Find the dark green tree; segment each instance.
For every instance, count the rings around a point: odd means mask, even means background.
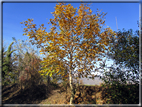
[[[4,52],[4,47],[2,51],[3,51],[3,59],[2,66],[3,66],[2,70],[2,74],[3,82],[2,80],[3,84],[4,85],[9,84],[11,82],[10,77],[11,75],[10,74],[12,71],[12,53],[16,50],[12,50],[12,46],[14,43],[13,41],[9,46],[6,52]]]
[[[117,76],[115,77],[119,77],[122,80],[124,81],[128,79],[129,78],[131,78],[131,81],[135,83],[137,83],[139,78],[139,32],[137,31],[136,30],[135,35],[132,30],[133,29],[131,29],[127,31],[126,32],[123,28],[123,31],[119,31],[116,38],[112,38],[112,41],[115,41],[109,45],[111,45],[111,48],[107,55],[108,55],[108,57],[114,60],[115,64],[116,65],[118,66],[114,68],[114,66],[113,66],[110,68],[113,72],[114,75],[114,71]],[[113,75],[109,74],[109,76],[107,72],[107,75],[105,75],[111,77],[109,78],[114,78]],[[120,68],[124,68],[123,70]]]

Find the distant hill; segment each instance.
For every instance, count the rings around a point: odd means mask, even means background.
[[[87,78],[80,78],[81,81],[82,79],[83,84],[90,85],[99,85],[104,82],[99,78],[101,77],[94,77],[94,80]],[[58,81],[59,84],[61,81]],[[74,81],[76,81],[75,79]]]
[[[79,79],[83,81],[83,84],[90,85],[99,85],[104,82],[99,78],[101,77],[94,77],[94,81],[93,79],[85,78],[83,78]]]

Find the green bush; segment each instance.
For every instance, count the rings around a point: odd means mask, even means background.
[[[112,84],[114,85],[105,86],[103,87],[107,87],[107,91],[106,89],[105,93],[102,94],[105,94],[101,96],[104,96],[102,97],[106,99],[106,103],[109,104],[138,104],[139,102],[139,85],[122,85],[118,84],[120,85],[116,85]]]

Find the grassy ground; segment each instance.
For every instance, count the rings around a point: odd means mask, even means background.
[[[69,104],[70,95],[70,91],[71,92],[69,87],[68,86],[66,91],[65,87],[64,89],[62,84],[52,84],[49,89],[45,84],[35,86],[28,88],[23,89],[25,90],[20,90],[20,88],[18,84],[13,84],[13,85],[2,87],[2,103],[5,104]],[[78,104],[138,104],[139,102],[139,86],[133,85],[128,85],[116,86],[118,85],[109,86],[105,85],[103,86],[93,85],[95,86],[89,85],[80,85],[80,95],[76,96],[76,101],[74,101]]]

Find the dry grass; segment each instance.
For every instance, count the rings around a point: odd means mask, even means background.
[[[15,86],[16,87],[4,87],[2,90],[2,99],[3,97],[2,103],[5,104],[69,104],[71,90],[70,89],[68,85],[67,90],[65,88],[64,89],[62,84],[59,84],[58,88],[57,85],[53,84],[50,87],[50,89],[47,89],[47,86],[43,84],[44,85],[40,85],[23,90],[24,91],[19,90],[19,87]],[[122,101],[120,102],[117,103],[123,103],[129,104],[130,102],[135,104],[136,103],[138,102],[138,98],[139,94],[138,91],[138,87],[128,85],[128,91],[126,86],[123,90],[123,87],[113,87],[109,88],[109,86],[105,87],[96,85],[95,86],[87,85],[80,85],[80,91],[78,91],[82,94],[80,96],[76,96],[76,103],[79,104],[114,104],[118,102],[115,101]],[[127,91],[125,92],[121,92],[121,90]],[[126,96],[127,92],[129,94]],[[125,96],[123,95],[124,93],[125,95]],[[125,102],[123,101],[126,100]]]

